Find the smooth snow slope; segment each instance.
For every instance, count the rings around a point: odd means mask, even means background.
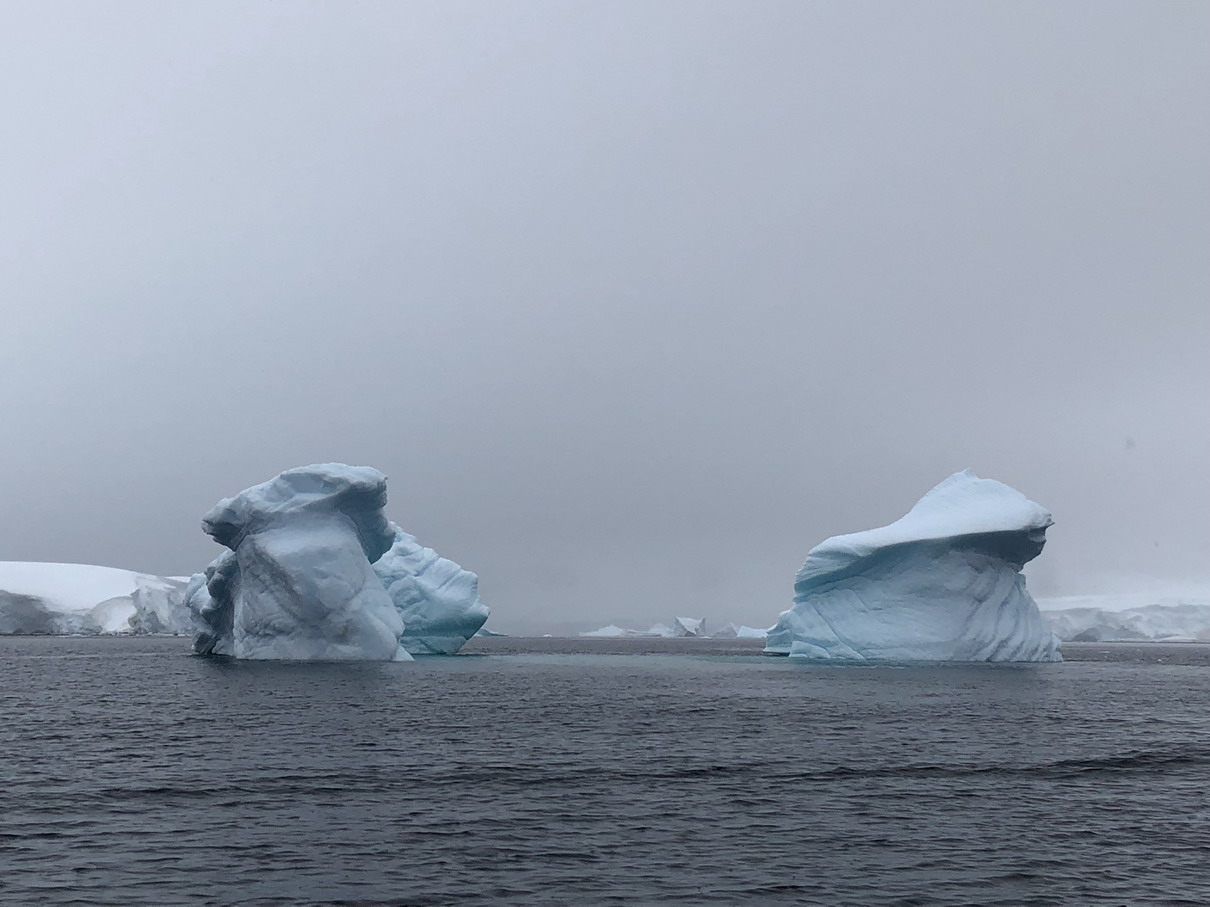
[[[949,477],[925,495],[903,518],[885,527],[831,538],[812,550],[795,579],[795,603],[769,632],[766,652],[810,659],[862,661],[1061,661],[1058,643],[1027,591],[1021,567],[1043,550],[1046,529],[1053,523],[1049,512],[1005,484],[980,478],[968,470]]]

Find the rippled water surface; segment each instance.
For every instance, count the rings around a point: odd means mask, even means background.
[[[1210,904],[1210,646],[1068,646],[1064,665],[809,668],[756,654],[760,643],[692,641],[475,640],[475,654],[386,666],[219,662],[188,657],[184,639],[0,639],[0,902],[7,904],[659,904]]]

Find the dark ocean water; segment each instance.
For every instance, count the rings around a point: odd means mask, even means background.
[[[1068,646],[1065,664],[1032,666],[808,667],[757,655],[759,642],[476,639],[476,654],[384,666],[220,662],[189,657],[186,640],[4,638],[0,640],[0,904],[903,904],[1208,904],[1210,893],[1210,646]]]

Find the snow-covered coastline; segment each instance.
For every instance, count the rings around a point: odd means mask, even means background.
[[[176,577],[167,577],[96,565],[0,561],[0,634],[11,635],[185,635],[194,632],[182,597],[187,581]]]

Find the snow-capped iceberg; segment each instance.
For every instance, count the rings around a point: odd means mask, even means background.
[[[393,541],[390,549],[372,566],[403,620],[404,628],[400,643],[411,654],[451,655],[457,652],[469,638],[477,634],[489,617],[490,611],[479,599],[477,576],[419,543],[414,537],[392,523]]]
[[[1060,661],[1059,642],[1026,589],[1022,566],[1042,551],[1051,513],[1007,485],[978,477],[968,470],[949,477],[925,495],[903,518],[885,527],[831,538],[811,550],[795,581],[795,603],[768,633],[765,652],[807,659],[857,661]]]
[[[411,657],[398,645],[404,622],[371,565],[392,546],[395,537],[383,513],[386,497],[386,476],[372,468],[322,464],[292,469],[221,502],[203,518],[203,531],[231,550],[207,567],[205,595],[196,581],[190,583],[190,607],[203,624],[193,643],[197,654],[221,654],[248,659],[335,660],[407,660]]]
[[[103,634],[190,634],[193,629],[184,601],[184,580],[95,565],[25,562],[0,562],[0,634],[92,635]]]

